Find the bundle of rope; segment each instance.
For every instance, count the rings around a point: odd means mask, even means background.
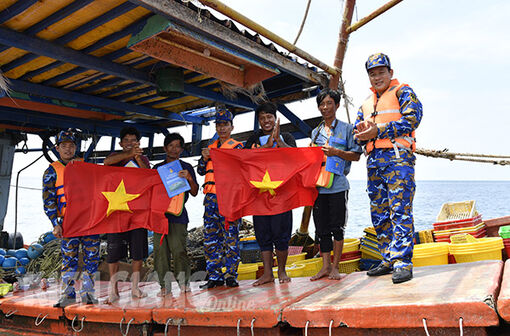
[[[438,158],[448,159],[451,161],[455,160],[485,163],[489,163],[497,165],[510,165],[510,160],[505,160],[510,158],[510,156],[496,155],[482,154],[460,153],[455,153],[451,152],[447,149],[439,150],[431,150],[427,149],[417,148],[415,153],[417,154],[429,157]]]

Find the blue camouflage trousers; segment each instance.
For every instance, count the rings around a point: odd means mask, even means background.
[[[80,291],[81,296],[87,293],[94,294],[94,276],[97,270],[100,259],[99,253],[100,241],[99,235],[89,235],[87,236],[68,238],[63,238],[61,243],[62,261],[62,270],[61,274],[62,278],[63,294],[69,297],[76,297],[76,294],[74,286],[76,278],[78,275],[78,258],[80,242],[82,246],[83,262],[82,276],[83,280],[82,287]]]
[[[367,161],[368,173],[367,189],[370,200],[371,216],[372,222],[377,234],[380,250],[383,257],[383,264],[394,268],[412,269],[413,242],[414,232],[412,205],[415,191],[414,168],[414,156],[409,154],[413,157],[397,159],[388,157],[385,161],[384,157]]]
[[[239,228],[240,220],[233,222],[229,222],[228,230],[225,227],[225,218],[219,214],[217,199],[216,194],[207,193],[204,198],[204,252],[206,260],[206,268],[210,280],[224,280],[225,277],[232,277],[237,278],[237,269],[240,261],[239,240]],[[221,271],[224,265],[226,269],[225,274]]]

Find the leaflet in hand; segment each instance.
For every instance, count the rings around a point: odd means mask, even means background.
[[[259,139],[260,145],[263,146],[267,143],[270,135],[263,135],[265,136],[260,136]],[[272,146],[274,149],[277,145],[276,141],[274,141]],[[280,138],[283,142],[283,139],[281,135],[280,134]]]
[[[337,175],[344,175],[345,161],[341,158],[337,156],[329,156],[326,161],[326,165],[325,167],[326,171],[333,173]],[[338,149],[345,150],[347,144],[345,140],[332,136],[328,140],[330,146]]]
[[[166,164],[158,168],[157,169],[161,179],[167,191],[169,198],[171,198],[183,192],[190,190],[190,185],[186,179],[178,176],[178,172],[182,170],[182,167],[178,159],[174,161]]]

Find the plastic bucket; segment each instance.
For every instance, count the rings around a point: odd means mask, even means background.
[[[412,260],[414,268],[415,267],[429,266],[436,265],[443,265],[448,264],[448,256],[449,250],[448,243],[425,243],[423,244],[418,244],[414,246],[413,256]]]

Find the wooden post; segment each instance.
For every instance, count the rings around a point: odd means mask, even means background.
[[[359,20],[359,21],[347,28],[347,33],[349,34],[355,31],[378,16],[382,14],[397,4],[403,1],[404,0],[392,0],[387,3],[376,10],[367,16]]]
[[[334,64],[334,67],[338,69],[340,73],[333,75],[330,81],[329,87],[332,89],[338,89],[339,80],[341,73],[349,36],[347,29],[350,25],[352,20],[353,13],[356,0],[346,0],[342,22],[339,34],[339,38],[336,53]]]

